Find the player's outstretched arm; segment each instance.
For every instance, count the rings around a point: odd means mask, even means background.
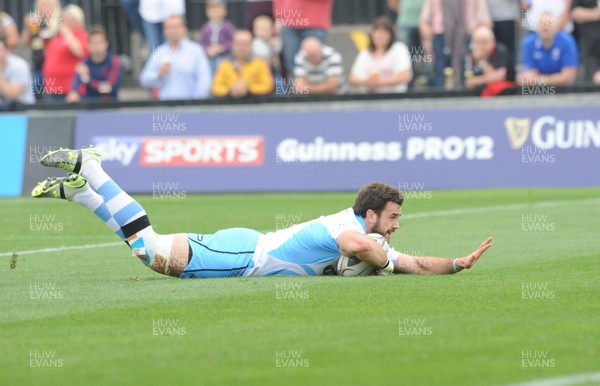
[[[453,274],[465,269],[469,269],[476,264],[479,259],[487,249],[491,247],[493,241],[492,237],[488,237],[475,251],[461,258],[450,258],[422,257],[412,256],[400,253],[396,260],[394,272],[399,273],[420,274],[424,275],[431,274]]]

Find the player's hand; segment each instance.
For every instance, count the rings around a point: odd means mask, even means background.
[[[492,237],[488,237],[474,252],[457,260],[456,263],[457,267],[464,269],[469,269],[476,264],[478,260],[483,254],[487,249],[491,247],[493,239]]]

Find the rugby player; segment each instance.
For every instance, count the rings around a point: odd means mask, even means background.
[[[450,274],[471,268],[492,244],[492,237],[487,238],[474,252],[459,258],[418,257],[400,253],[389,246],[387,254],[380,244],[366,234],[379,233],[389,242],[392,235],[399,227],[403,198],[399,190],[383,183],[375,182],[364,186],[359,190],[353,207],[331,215],[325,216],[281,230],[264,234],[251,229],[237,228],[221,230],[213,234],[185,233],[162,235],[155,232],[146,213],[141,205],[119,187],[101,167],[101,156],[93,147],[79,150],[61,149],[46,154],[41,160],[42,165],[60,168],[68,172],[66,177],[52,177],[39,183],[32,191],[32,196],[65,199],[86,207],[97,216],[131,248],[132,255],[137,257],[147,266],[158,273],[183,278],[205,278],[247,276],[292,275],[313,275],[334,274],[339,255],[354,256],[378,268],[377,274],[386,275],[394,273],[425,274]]]

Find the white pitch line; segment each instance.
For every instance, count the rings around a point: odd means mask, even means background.
[[[600,199],[586,199],[582,200],[574,200],[554,201],[542,202],[530,204],[515,204],[491,206],[483,207],[465,208],[437,211],[425,212],[403,215],[401,219],[411,219],[433,217],[440,217],[476,213],[510,210],[518,210],[532,208],[540,208],[573,205],[600,204]],[[71,250],[79,250],[103,247],[110,247],[124,244],[122,242],[110,242],[112,243],[90,244],[75,246],[67,246],[51,248],[0,253],[0,257],[11,256],[14,252],[18,255],[38,254],[43,253],[59,252]]]
[[[540,379],[522,383],[507,385],[508,386],[569,386],[582,384],[590,382],[600,381],[600,370],[599,372],[578,374],[553,378]]]
[[[79,250],[96,248],[117,246],[125,244],[123,242],[113,242],[109,243],[91,244],[73,246],[67,246],[51,248],[40,249],[34,250],[26,250],[22,251],[8,252],[0,253],[0,257],[10,256],[14,253],[18,255],[23,255],[43,253],[59,252],[71,250]]]
[[[463,208],[410,214],[403,215],[401,219],[411,219],[433,217],[440,217],[476,213],[511,210],[518,210],[534,208],[540,208],[555,207],[573,205],[600,204],[600,199],[593,198],[595,199],[574,200],[552,201],[542,202],[529,204],[525,203],[519,204],[512,204],[470,208]]]

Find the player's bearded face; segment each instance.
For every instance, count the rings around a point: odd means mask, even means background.
[[[389,242],[392,234],[394,230],[392,229],[391,224],[389,227],[385,227],[382,223],[382,215],[378,215],[377,220],[373,227],[371,231],[373,233],[377,233],[383,236]]]
[[[389,242],[392,234],[395,230],[399,228],[398,219],[401,214],[401,208],[397,203],[388,202],[383,210],[378,214],[376,212],[376,219],[374,224],[370,231],[373,233],[377,233],[381,235]]]

